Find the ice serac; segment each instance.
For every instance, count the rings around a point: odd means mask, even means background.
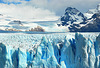
[[[27,55],[25,50],[18,48],[18,67],[21,68],[26,68],[27,66]]]
[[[22,51],[22,49],[20,50],[21,49],[15,50],[10,46],[7,45],[7,46],[1,43],[0,44],[0,64],[1,68],[23,68],[27,67],[27,60],[26,51]]]
[[[0,67],[3,68],[13,68],[14,66],[12,63],[12,55],[14,51],[10,46],[5,46],[4,44],[0,43]]]
[[[96,39],[95,51],[96,55],[96,62],[95,65],[96,63],[95,67],[99,68],[100,66],[100,33],[99,35]]]
[[[78,68],[81,67],[85,68],[83,67],[90,68],[95,68],[95,59],[96,59],[94,46],[95,46],[93,41],[92,40],[87,38],[82,35],[77,33],[75,37],[76,41],[76,54],[75,58],[76,62],[76,66],[78,66]]]
[[[75,63],[76,67],[75,65],[76,68],[81,68],[79,67],[86,68],[84,67],[88,68],[89,67],[88,62],[88,56],[87,51],[86,38],[83,37],[83,35],[77,33],[75,36],[76,46],[76,50]]]
[[[66,68],[66,66],[63,60],[61,63],[61,68]]]
[[[66,67],[71,68],[73,67],[74,61],[74,55],[72,51],[71,43],[70,43],[69,39],[66,38],[68,37],[65,37],[63,46],[61,50],[61,61],[64,61],[66,66]]]
[[[58,68],[59,66],[57,61],[54,55],[50,57],[47,62],[47,67],[54,68]]]
[[[42,68],[46,67],[44,68],[49,67],[57,67],[58,63],[54,55],[54,51],[53,46],[50,41],[45,38],[47,37],[43,37],[40,44],[37,49],[36,54],[33,61],[34,63],[33,62],[33,67],[44,67]]]
[[[4,44],[0,43],[0,67],[4,68],[6,64],[6,59],[7,61],[6,56],[6,52],[7,54],[6,47]]]
[[[96,39],[96,43],[95,47],[96,51],[96,56],[100,55],[100,34]]]
[[[57,41],[53,41],[52,45],[53,43],[54,54],[56,58],[58,63],[60,64],[61,58],[61,50],[63,46],[62,42],[57,43]]]
[[[93,38],[87,37],[83,34],[77,33],[73,36],[75,37],[69,37],[69,35],[63,36],[65,37],[60,40],[62,41],[58,41],[57,39],[50,40],[52,39],[47,38],[46,36],[42,37],[42,39],[36,49],[36,53],[34,50],[27,50],[20,48],[15,49],[10,46],[0,43],[0,68],[100,68],[100,35],[96,36],[95,39],[95,41]]]
[[[31,67],[32,66],[32,62],[34,57],[34,53],[31,49],[30,51],[25,52],[27,53],[27,67]]]
[[[93,41],[90,39],[88,39],[87,42],[87,47],[88,59],[88,63],[90,68],[95,68],[95,58],[96,60],[95,55],[95,50]]]

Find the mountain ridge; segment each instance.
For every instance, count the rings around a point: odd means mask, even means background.
[[[63,26],[64,26],[68,28],[69,30],[69,32],[100,32],[100,27],[99,29],[100,22],[99,24],[100,20],[100,4],[96,6],[98,7],[95,9],[89,10],[88,12],[84,13],[84,14],[80,12],[80,11],[75,8],[69,7],[65,10],[65,14],[61,17],[61,23],[56,25],[60,26],[58,27]],[[68,24],[70,20],[70,22],[72,23]],[[80,20],[80,21],[77,20],[81,19]],[[67,10],[67,14],[66,12]],[[80,14],[77,14],[78,13]],[[70,15],[71,14],[73,15]],[[88,16],[89,15],[91,16]],[[79,16],[81,17],[78,17]],[[72,18],[73,17],[75,18]]]

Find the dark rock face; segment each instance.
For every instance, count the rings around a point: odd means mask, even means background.
[[[100,23],[100,13],[97,13],[93,15],[92,18],[96,18],[96,20],[94,20],[98,23]]]
[[[74,22],[78,22],[78,20],[81,20],[81,22],[84,21],[86,21],[86,17],[78,10],[76,8],[68,7],[65,11],[64,17],[63,15],[61,18],[61,22],[62,20],[61,24],[58,24],[58,26],[63,25],[61,26],[66,26],[70,24],[73,24]]]
[[[12,21],[8,24],[14,24],[12,25],[16,24],[23,25],[21,21],[19,20],[15,20],[13,21]]]
[[[100,32],[100,14],[98,13],[95,14],[91,17],[93,18],[88,19],[92,21],[91,22],[85,26],[84,26],[79,29],[78,29],[73,26],[72,27],[71,29],[70,27],[70,31],[73,32]]]
[[[90,12],[94,12],[91,14],[93,14],[91,18],[88,18],[83,15],[85,14],[83,14],[78,10],[75,8],[69,7],[65,10],[65,14],[61,17],[61,23],[56,25],[60,26],[58,27],[62,26],[66,26],[69,30],[71,32],[100,32],[100,4],[99,6],[98,4],[97,9],[94,10],[96,11],[91,11],[90,9]]]

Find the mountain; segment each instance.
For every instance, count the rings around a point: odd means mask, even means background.
[[[85,13],[84,14],[88,19],[92,17],[94,15],[92,14],[99,13],[100,11],[100,5],[99,3],[95,9],[90,9]]]
[[[98,32],[100,31],[99,28],[99,22],[100,18],[99,20],[100,8],[100,4],[98,5],[97,5],[96,9],[91,9],[87,11],[89,12],[83,13],[78,10],[78,9],[71,7],[67,7],[63,16],[60,16],[62,17],[58,19],[58,18],[53,20],[52,18],[52,20],[50,19],[51,20],[47,19],[46,20],[44,19],[45,20],[37,19],[17,19],[13,17],[2,14],[0,14],[0,32],[5,32],[5,31],[9,32],[10,31],[22,32],[26,31],[24,32],[31,31],[29,32],[35,31],[42,32],[46,31],[44,32]],[[92,28],[93,27],[95,28]]]
[[[100,32],[100,13],[95,13],[97,14],[94,14],[90,20],[90,22],[88,22],[88,24],[84,26],[79,29],[75,30],[77,31],[86,32]]]
[[[87,21],[83,22],[82,22],[79,24],[74,24],[69,27],[69,30],[72,32],[99,32],[100,30],[100,17],[99,19],[100,15],[99,13],[94,14],[91,18],[87,19]],[[81,25],[83,26],[80,26]]]
[[[42,26],[41,29],[40,28],[38,29],[36,28],[41,26],[42,25],[40,25],[36,23],[35,22],[35,21],[31,19],[29,20],[17,19],[6,15],[0,14],[0,32],[5,31],[30,31],[31,29],[35,29],[31,31],[38,31],[39,29],[40,33],[43,29]]]
[[[63,32],[63,29],[58,28],[57,24],[56,26],[57,23],[56,22],[58,18],[53,20],[45,19],[41,20],[43,19],[37,19],[31,18],[33,19],[29,18],[31,19],[22,19],[14,18],[14,17],[3,14],[0,14],[0,32],[2,33],[3,32],[7,32],[5,31],[10,32],[11,31],[12,32],[16,31],[16,32],[20,31],[18,32],[22,32],[26,31],[24,32],[28,31],[26,32],[31,31],[31,32],[35,31],[38,32],[36,31],[41,32],[45,32],[43,31],[48,32]]]
[[[70,25],[75,23],[79,23],[85,21],[86,21],[86,17],[78,10],[75,8],[69,7],[65,10],[65,14],[61,17],[61,23],[57,25],[61,26],[65,26]]]
[[[98,7],[96,9],[92,9],[88,11],[88,12],[83,14],[80,12],[75,8],[68,7],[65,12],[64,16],[61,17],[61,23],[56,25],[60,26],[58,27],[62,26],[66,26],[67,27],[66,31],[67,30],[71,32],[100,32],[100,4],[96,6]]]
[[[73,25],[70,27],[69,28],[70,31],[73,32],[100,32],[100,12],[98,8],[98,12],[96,12],[92,13],[92,14],[91,18],[88,19],[84,22],[82,22],[79,24],[76,25],[84,25],[82,26],[78,28],[77,27]],[[100,6],[99,5],[99,7],[100,7]],[[84,24],[84,23],[85,23],[86,24]]]

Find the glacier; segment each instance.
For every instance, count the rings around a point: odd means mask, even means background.
[[[15,34],[0,34],[0,68],[100,68],[100,59],[100,33],[62,33],[56,34],[56,33],[54,34]]]

